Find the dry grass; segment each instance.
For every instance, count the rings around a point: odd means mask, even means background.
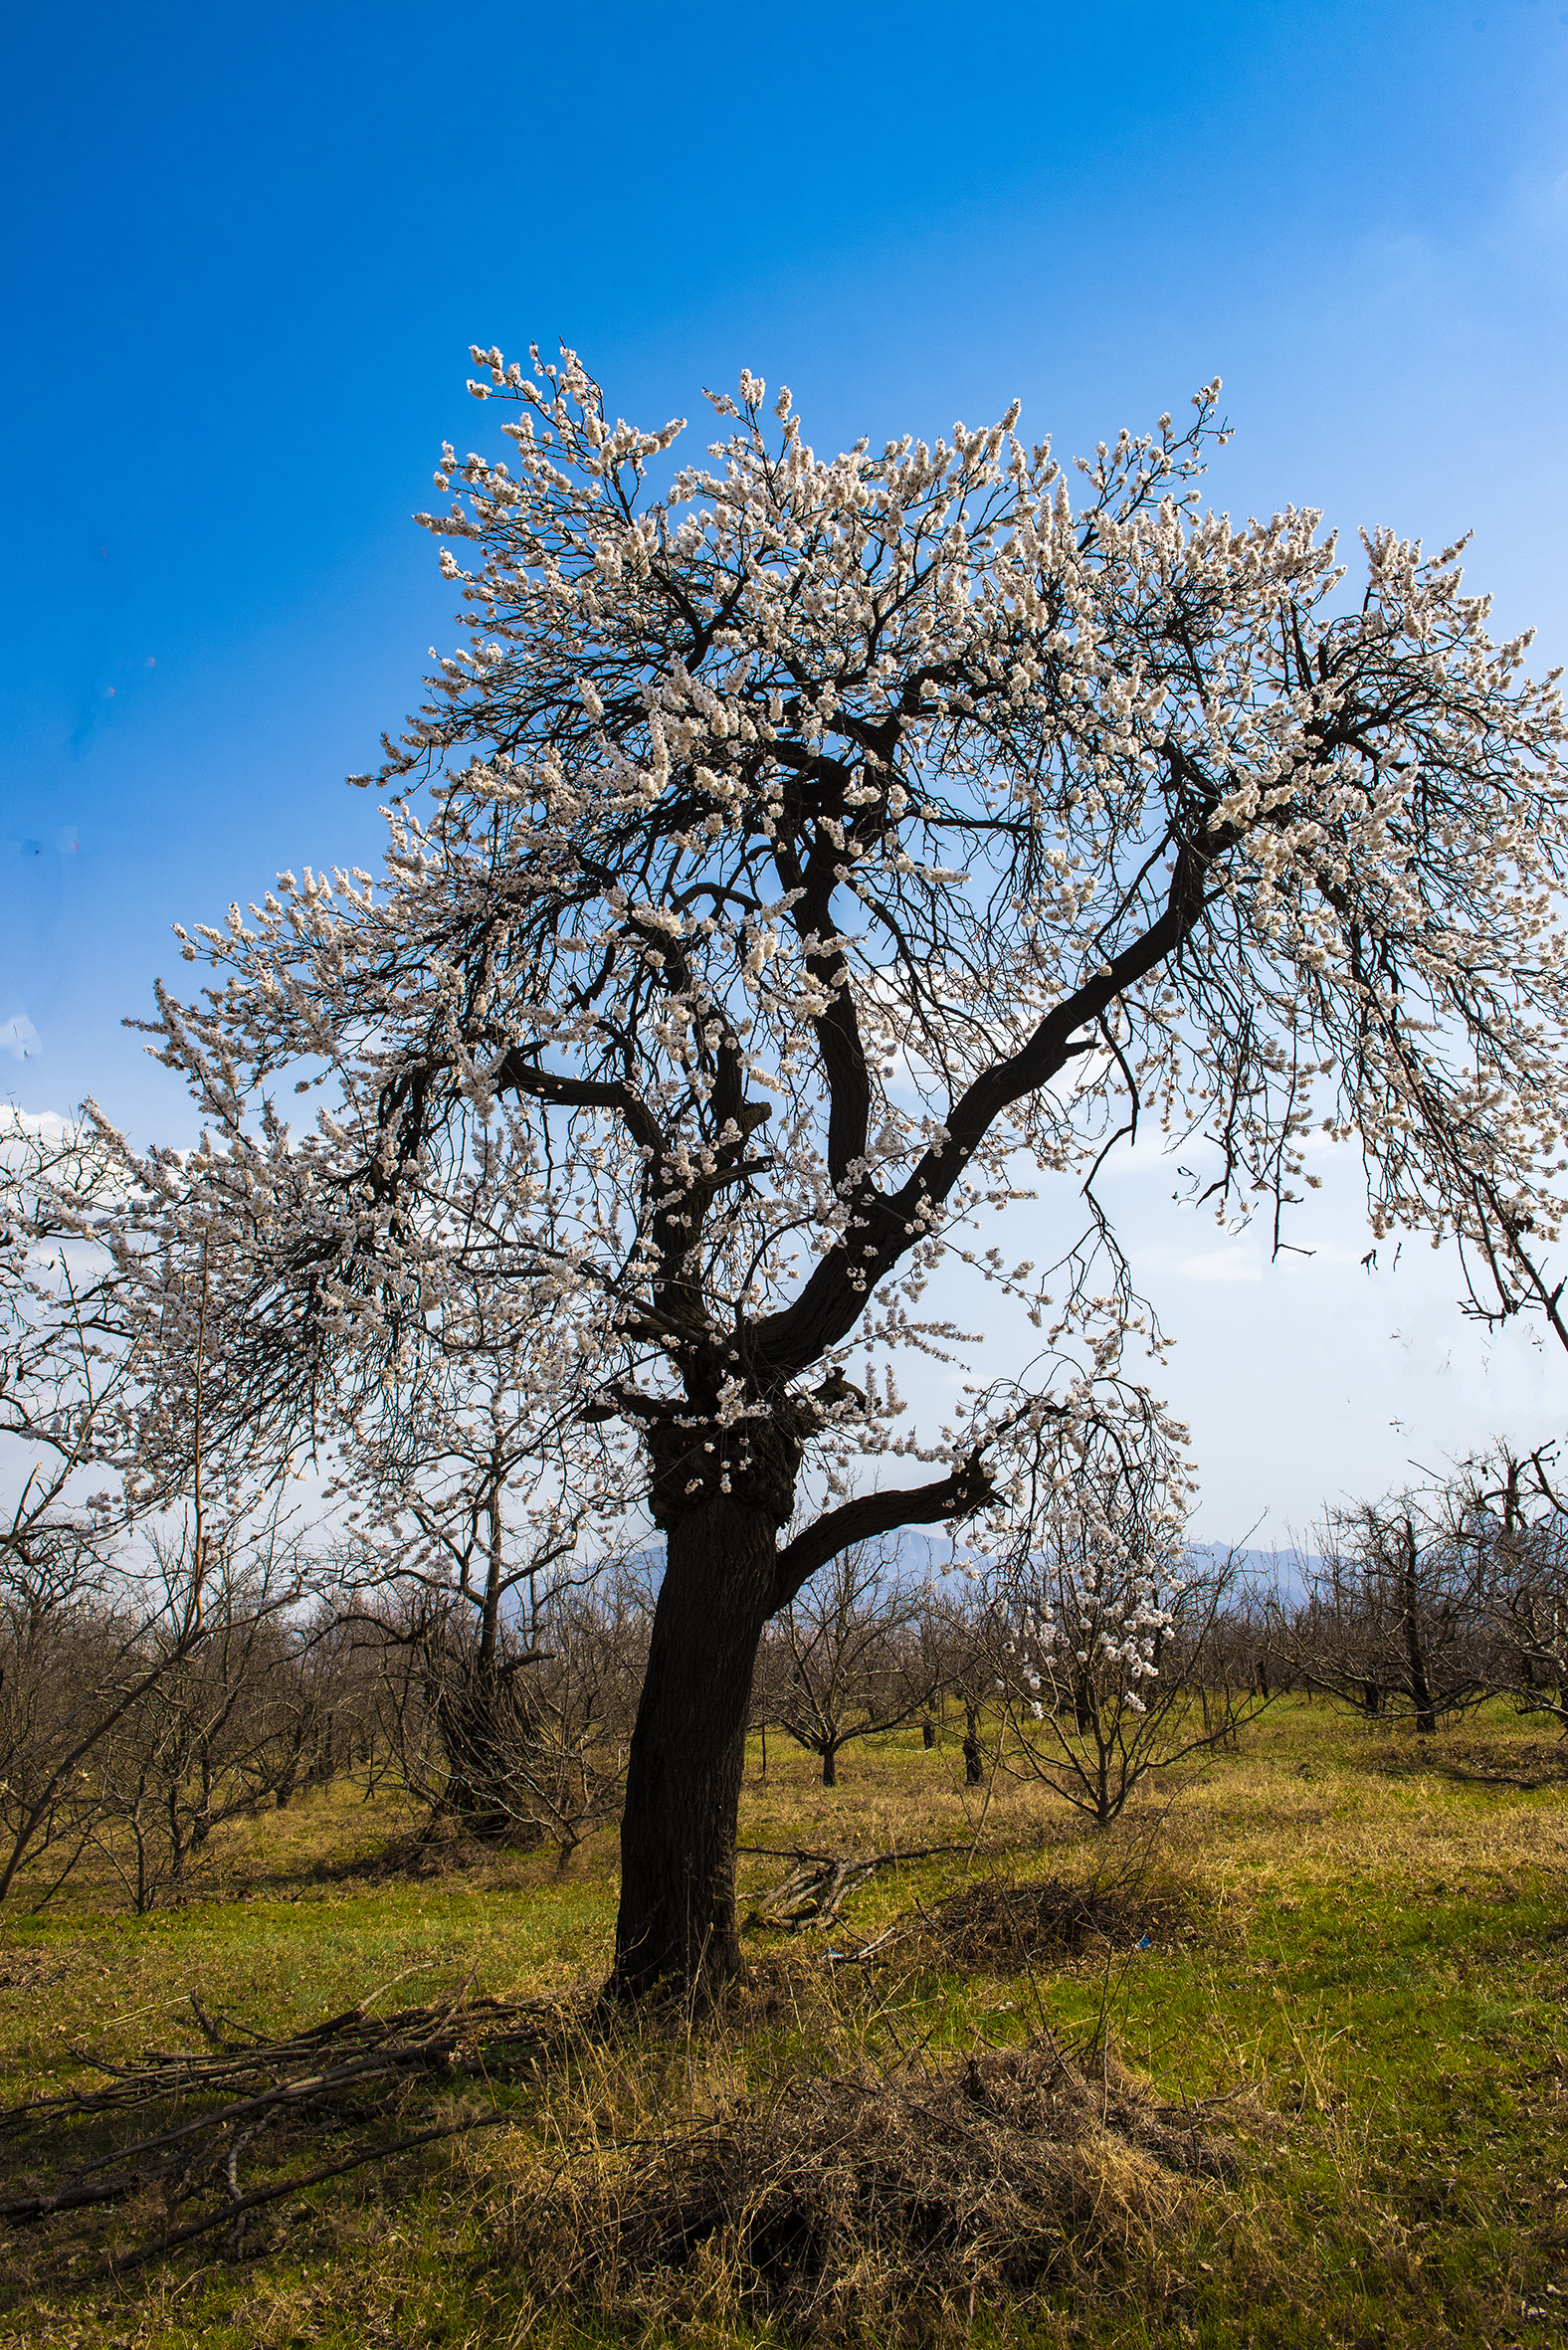
[[[214,1857],[213,1897],[143,1921],[123,1918],[87,1882],[60,1914],[0,1927],[0,2054],[13,2097],[87,2078],[76,2051],[201,2047],[187,1995],[282,2035],[364,1999],[377,2015],[475,1983],[476,1998],[546,2003],[559,2020],[544,2060],[405,2084],[396,2117],[405,2131],[471,2110],[495,2126],[269,2204],[232,2254],[200,2247],[112,2285],[80,2283],[87,2241],[31,2235],[34,2282],[2,2242],[4,2345],[417,2345],[801,2341],[847,2333],[1038,2343],[1488,2345],[1568,2337],[1568,1788],[1560,1742],[1498,1713],[1428,1742],[1294,1703],[1181,1787],[1149,1851],[1147,1814],[1095,1839],[1027,1784],[966,1791],[956,1741],[925,1755],[915,1734],[872,1743],[825,1792],[802,1755],[752,1752],[742,1843],[847,1854],[956,1846],[866,1878],[833,1925],[750,1933],[751,1980],[716,2018],[606,2019],[591,2005],[613,1928],[615,1843],[598,1838],[558,1879],[550,1857],[412,1846],[406,1816],[337,1788],[247,1827]],[[1203,2127],[1235,2141],[1234,2169],[1195,2169],[1176,2118],[1216,2098]],[[747,1862],[742,1897],[778,1880],[778,1860]],[[279,2140],[280,2173],[320,2157]]]
[[[1183,2217],[1185,2176],[1227,2172],[1235,2155],[1190,2109],[1161,2107],[1106,2054],[1088,2074],[1046,2034],[1021,2047],[947,2064],[810,2077],[636,2139],[564,2174],[554,2197],[521,2200],[511,2242],[541,2295],[560,2295],[603,2316],[634,2311],[660,2325],[777,2317],[792,2334],[828,2341],[916,2342],[967,2332],[977,2309],[1008,2301],[1018,2315],[1049,2286],[1146,2263]]]

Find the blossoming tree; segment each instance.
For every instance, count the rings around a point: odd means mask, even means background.
[[[1118,1367],[1139,1308],[1105,1217],[1053,1275],[968,1246],[975,1223],[1044,1179],[1078,1195],[1110,1140],[1146,1114],[1212,1143],[1215,1203],[1294,1199],[1310,1119],[1362,1142],[1373,1222],[1456,1235],[1491,1309],[1550,1300],[1531,1239],[1551,1236],[1564,1094],[1565,960],[1555,898],[1567,843],[1556,686],[1523,676],[1524,639],[1494,647],[1450,548],[1434,560],[1388,533],[1366,538],[1356,594],[1310,510],[1236,525],[1198,502],[1220,387],[1199,394],[1191,423],[1104,445],[1072,476],[1017,421],[818,458],[782,396],[744,374],[705,467],[668,457],[680,431],[616,423],[575,355],[509,365],[491,349],[474,386],[510,449],[442,458],[442,562],[473,622],[383,768],[391,841],[384,875],[285,876],[265,901],[186,941],[214,978],[193,1006],[160,994],[160,1051],[194,1085],[210,1138],[167,1182],[168,1214],[225,1218],[252,1271],[231,1298],[251,1350],[257,1428],[294,1444],[312,1415],[397,1383],[466,1284],[526,1296],[550,1424],[628,1430],[668,1552],[627,1786],[616,1984],[720,1980],[737,1965],[732,1847],[748,1689],[762,1625],[846,1546],[908,1526],[966,1520],[1000,1547],[1026,1481],[1073,1424],[1170,1452],[1178,1437]],[[919,1302],[937,1265],[955,1252],[1049,1330],[1037,1375],[977,1392],[941,1434],[899,1434],[898,1358],[962,1346]],[[279,1096],[323,1083],[315,1126],[293,1134]]]
[[[1238,1581],[1235,1558],[1195,1555],[1186,1544],[1185,1478],[1170,1447],[1125,1442],[1125,1425],[1102,1419],[1095,1424],[1050,1423],[1015,1507],[1016,1536],[990,1581],[992,1642],[1009,1731],[1000,1755],[1009,1771],[1040,1780],[1101,1828],[1117,1818],[1144,1778],[1229,1741],[1268,1701],[1215,1680],[1217,1636]]]

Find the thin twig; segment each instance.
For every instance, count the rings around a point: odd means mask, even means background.
[[[255,2208],[334,2178],[372,2161],[389,2160],[402,2153],[469,2132],[498,2126],[505,2116],[488,2115],[424,2131],[386,2145],[364,2149],[343,2160],[250,2194],[199,2221],[161,2237],[123,2254],[105,2256],[91,2273],[93,2279],[121,2275],[194,2240],[228,2222],[232,2224]]]

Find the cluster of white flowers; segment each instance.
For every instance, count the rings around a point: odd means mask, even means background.
[[[1017,1300],[1076,1365],[1031,1442],[1073,1424],[1143,1318],[1121,1270],[1096,1291],[1091,1247],[1053,1271],[969,1247],[977,1223],[1020,1197],[1021,1168],[1079,1184],[1141,1111],[1215,1146],[1217,1208],[1292,1202],[1321,1085],[1329,1130],[1363,1137],[1377,1220],[1458,1233],[1515,1300],[1532,1234],[1554,1236],[1564,1136],[1568,970],[1556,896],[1568,845],[1556,686],[1521,676],[1524,640],[1493,647],[1457,558],[1370,536],[1360,611],[1335,606],[1343,569],[1310,510],[1236,525],[1198,503],[1220,386],[1201,391],[1190,426],[1119,438],[1071,475],[1017,420],[820,458],[751,374],[711,402],[725,429],[708,466],[670,470],[679,422],[650,433],[611,418],[575,355],[513,363],[487,350],[473,391],[504,414],[507,456],[443,452],[447,512],[427,517],[474,624],[389,760],[386,872],[285,875],[265,900],[184,942],[214,979],[196,1005],[159,995],[160,1052],[192,1084],[212,1130],[198,1154],[141,1170],[180,1230],[222,1224],[243,1276],[259,1408],[280,1419],[412,1377],[421,1353],[486,1310],[525,1336],[537,1426],[655,1429],[665,1517],[702,1495],[754,1489],[771,1430],[768,1508],[813,1449],[835,1501],[889,1454],[933,1462],[953,1518],[1044,1473],[1018,1456],[1028,1408],[972,1409],[938,1439],[899,1434],[898,1355],[964,1356],[964,1334],[919,1312],[933,1271],[953,1251]],[[1039,1608],[1040,1656],[1104,1659],[1134,1698],[1156,1653],[1175,1517],[1123,1525],[1110,1501],[1059,1502],[1082,1483],[1064,1436],[1053,1542],[1062,1557],[1112,1562],[1118,1596]],[[286,1122],[282,1084],[317,1100],[305,1132]]]
[[[1186,1526],[1195,1492],[1188,1457],[1188,1434],[1142,1388],[1117,1377],[1067,1385],[1059,1406],[1049,1411],[1000,1389],[987,1399],[988,1412],[998,1418],[994,1454],[1013,1469],[988,1512],[997,1589],[1013,1632],[1007,1647],[1013,1691],[1039,1720],[1047,1703],[1101,1717],[1125,1709],[1141,1714],[1188,1578]]]

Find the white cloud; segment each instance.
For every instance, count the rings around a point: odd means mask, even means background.
[[[32,1112],[24,1110],[14,1102],[0,1102],[0,1171],[11,1171],[28,1162],[32,1153],[24,1146],[34,1137],[49,1145],[60,1144],[68,1133],[68,1121],[54,1111]]]
[[[68,1130],[68,1121],[62,1114],[52,1110],[30,1112],[13,1103],[0,1104],[0,1137],[25,1133],[40,1135],[53,1142],[63,1139]]]

